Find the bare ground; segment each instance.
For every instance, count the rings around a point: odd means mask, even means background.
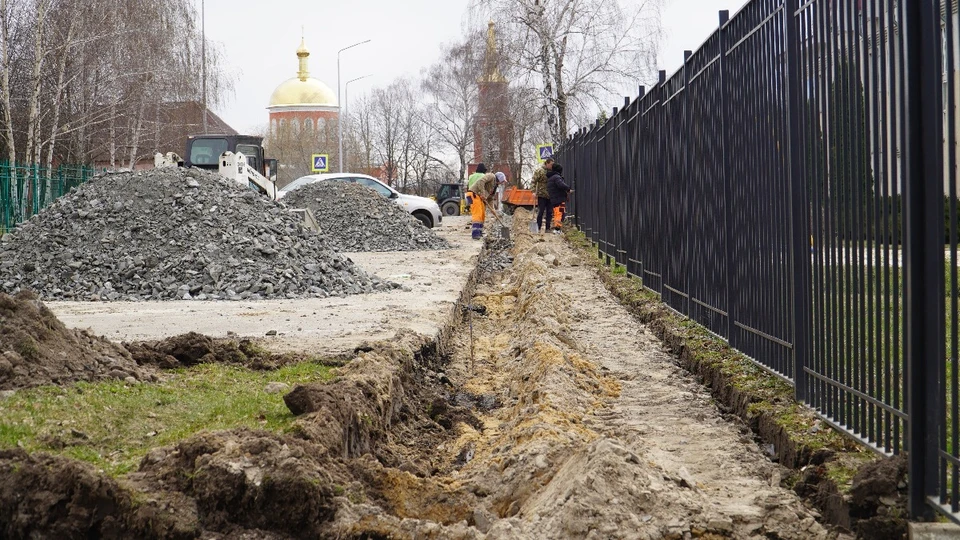
[[[443,349],[451,352],[445,365],[435,356],[437,343],[405,330],[390,341],[365,347],[330,383],[298,386],[283,398],[297,419],[293,433],[282,434],[245,430],[205,433],[148,454],[136,473],[114,480],[69,460],[15,450],[0,451],[0,530],[11,537],[278,538],[444,538],[456,539],[587,538],[683,538],[812,539],[832,537],[794,493],[780,486],[780,473],[751,439],[747,428],[721,416],[704,388],[679,368],[654,338],[623,309],[559,237],[536,238],[524,232],[529,214],[515,215],[513,250],[481,261],[480,279],[463,321]],[[512,256],[515,264],[504,273],[495,271]]]
[[[469,217],[445,218],[442,226],[434,231],[455,245],[452,250],[345,254],[367,272],[403,285],[404,289],[340,298],[248,301],[86,302],[47,302],[48,306],[67,327],[86,329],[115,341],[131,342],[160,340],[191,332],[196,332],[214,338],[232,337],[257,338],[262,346],[276,353],[308,351],[312,354],[335,354],[352,348],[365,341],[388,339],[400,330],[405,329],[433,337],[447,321],[449,309],[456,301],[475,265],[480,243],[471,241],[467,228]]]
[[[344,507],[338,513],[334,529],[345,535],[457,538],[674,538],[709,537],[807,539],[831,536],[793,492],[780,486],[780,472],[751,439],[748,428],[722,417],[704,388],[679,368],[655,339],[616,302],[562,240],[552,236],[536,238],[524,233],[521,212],[514,227],[516,265],[511,272],[478,285],[471,331],[469,323],[459,328],[450,377],[471,395],[491,395],[505,406],[480,416],[482,431],[463,425],[461,437],[438,447],[455,466],[437,475],[440,484],[477,497],[467,523],[443,524],[412,512],[402,516],[370,508]]]

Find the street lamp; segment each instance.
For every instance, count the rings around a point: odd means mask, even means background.
[[[344,86],[344,102],[341,106],[344,110],[348,112],[349,102],[349,84],[372,76],[372,74],[368,74],[363,76],[352,79],[346,82]],[[346,161],[343,157],[342,144],[341,142],[340,150],[341,154],[340,153],[341,173],[342,171],[342,164]],[[348,118],[348,114],[342,114],[338,120],[338,126],[344,119]]]
[[[203,131],[204,135],[208,133],[207,106],[207,86],[206,63],[205,25],[205,1],[201,0],[201,21],[202,43],[202,97],[203,117],[202,121]]]
[[[342,111],[342,107],[340,99],[340,91],[341,87],[340,80],[340,54],[345,51],[354,47],[371,42],[369,39],[340,49],[337,54],[337,80],[338,90],[337,94],[338,102],[338,106]],[[340,117],[340,112],[338,109],[338,158],[339,172],[343,173],[342,144],[342,123]]]

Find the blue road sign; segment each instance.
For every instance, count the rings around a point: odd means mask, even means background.
[[[323,173],[328,172],[329,166],[328,155],[324,154],[312,154],[312,171],[316,173]]]
[[[553,156],[554,149],[553,144],[544,144],[540,145],[537,145],[537,157],[540,162],[542,162],[548,158],[554,157]]]

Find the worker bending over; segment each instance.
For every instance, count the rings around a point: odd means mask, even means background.
[[[498,186],[506,183],[506,177],[504,173],[498,171],[496,174],[486,173],[474,179],[480,170],[482,163],[477,172],[468,179],[468,201],[471,207],[472,228],[471,233],[473,239],[481,239],[487,208],[496,215],[495,202]]]

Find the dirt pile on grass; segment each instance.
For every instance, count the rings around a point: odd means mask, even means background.
[[[333,249],[342,252],[400,251],[450,249],[450,244],[393,201],[382,196],[372,189],[356,184],[332,181],[322,181],[306,185],[293,191],[282,200],[290,208],[309,208],[313,213],[320,227],[320,234]]]
[[[102,176],[65,195],[0,240],[0,291],[11,293],[31,288],[46,300],[170,300],[175,299],[226,300],[342,296],[392,288],[389,284],[369,275],[338,254],[317,235],[301,226],[300,219],[281,205],[216,174],[196,169],[163,168]]]
[[[105,339],[81,330],[67,329],[44,304],[30,292],[22,292],[14,296],[0,293],[0,390],[10,390],[52,384],[66,384],[78,381],[91,381],[107,379],[134,380],[154,380],[153,370],[140,367],[126,350]]]
[[[447,415],[455,424],[475,423],[468,412],[450,404],[454,398],[435,387],[430,374],[435,370],[433,345],[425,338],[404,332],[391,341],[361,348],[355,361],[341,368],[336,379],[328,384],[296,387],[286,398],[299,417],[289,435],[248,429],[200,433],[173,446],[154,449],[142,460],[138,471],[113,480],[95,472],[90,466],[67,459],[15,450],[0,452],[0,487],[0,522],[0,537],[193,538],[197,537],[264,538],[333,538],[344,529],[342,517],[384,512],[400,516],[417,516],[448,525],[469,519],[474,495],[444,486],[428,476],[446,465],[435,448],[456,435],[436,421]],[[41,489],[12,489],[12,485],[37,486]]]
[[[174,369],[192,366],[203,363],[211,363],[234,364],[254,370],[272,370],[305,360],[308,355],[291,353],[277,354],[269,352],[250,339],[216,339],[194,332],[190,332],[162,340],[127,343],[122,344],[138,364],[157,367],[161,369]],[[337,363],[337,359],[330,359],[330,364]]]

